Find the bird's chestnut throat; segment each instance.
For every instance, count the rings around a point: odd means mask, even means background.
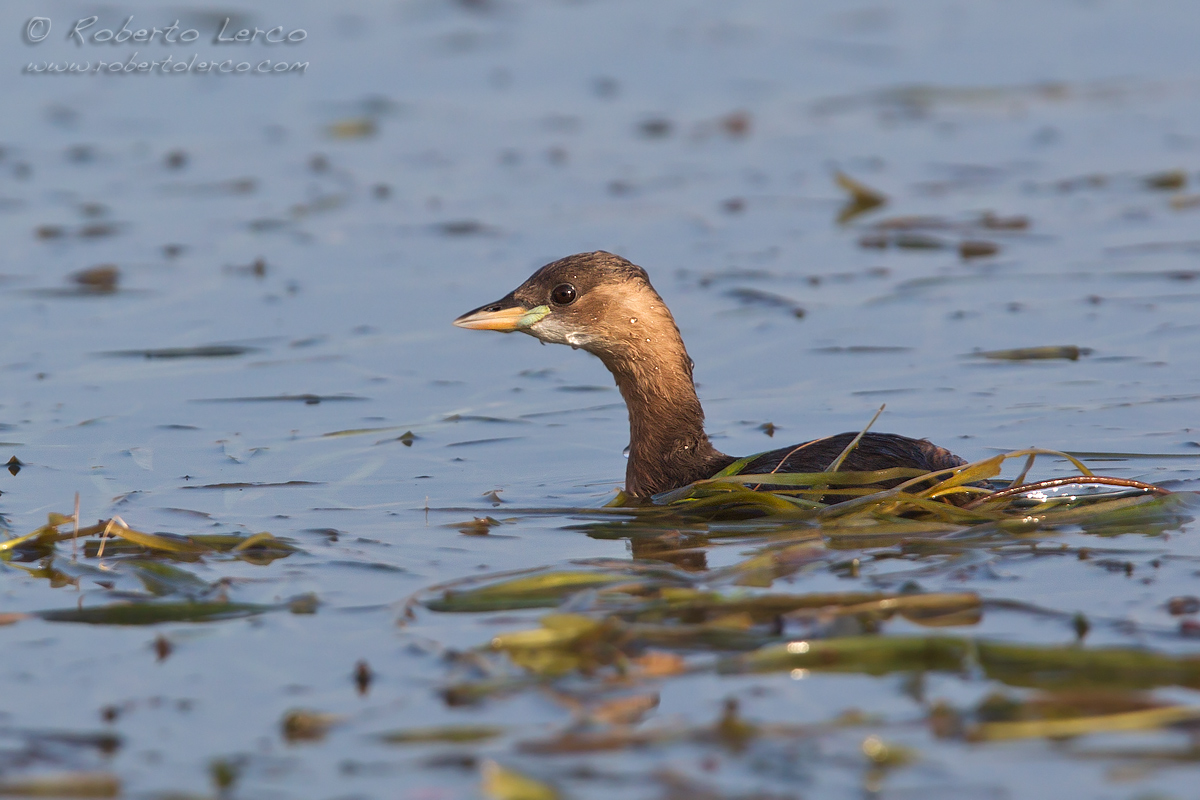
[[[598,354],[611,372],[627,406],[630,430],[629,459],[626,470],[626,493],[638,497],[646,497],[710,476],[734,460],[712,447],[704,428],[704,413],[695,389],[690,359],[672,322],[670,330],[642,331],[651,334],[644,346],[633,345],[616,352]]]

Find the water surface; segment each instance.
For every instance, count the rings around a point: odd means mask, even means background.
[[[195,578],[156,588],[122,555],[14,559],[2,565],[5,614],[206,596],[274,607],[248,618],[135,626],[21,619],[3,627],[3,779],[78,771],[112,772],[128,796],[211,796],[231,774],[233,797],[478,797],[481,762],[490,758],[581,797],[681,797],[701,786],[721,796],[1189,797],[1195,779],[1187,729],[974,745],[927,724],[937,703],[969,711],[990,693],[1032,694],[975,673],[719,675],[706,668],[627,689],[661,694],[644,725],[712,726],[730,697],[754,724],[851,722],[799,737],[765,736],[743,749],[703,740],[572,756],[534,756],[518,745],[570,726],[579,713],[566,694],[608,696],[587,679],[451,707],[438,690],[482,668],[449,655],[485,646],[496,633],[533,627],[546,609],[484,614],[402,613],[409,597],[439,583],[519,569],[633,558],[631,542],[563,509],[601,507],[623,481],[626,412],[603,366],[583,353],[451,328],[455,315],[507,293],[539,265],[575,251],[613,250],[646,267],[686,337],[715,445],[740,455],[863,425],[886,402],[878,429],[931,438],[972,460],[1030,445],[1087,454],[1096,471],[1195,492],[1200,454],[1200,244],[1197,240],[1200,98],[1193,5],[1128,6],[1099,3],[597,3],[414,2],[258,5],[237,10],[233,25],[306,31],[296,45],[214,44],[225,8],[13,3],[3,8],[5,116],[0,128],[1,305],[5,326],[0,438],[21,469],[0,474],[0,510],[13,537],[80,503],[83,524],[118,515],[133,529],[188,535],[274,533],[299,549],[275,560],[213,555],[174,563]],[[1186,498],[1168,516],[1101,536],[1075,527],[1039,532],[1035,553],[1026,538],[972,550],[850,547],[777,581],[775,592],[923,589],[1034,603],[1047,615],[992,607],[952,635],[1042,645],[1074,643],[1076,611],[1092,620],[1085,643],[1195,653],[1195,612],[1172,614],[1168,599],[1196,594],[1195,504]],[[26,74],[29,63],[128,58],[132,54],[308,63],[288,74]],[[71,43],[66,31],[92,13],[100,26],[184,24],[203,33],[192,45]],[[380,742],[379,732],[444,724],[501,725],[504,733],[480,744],[400,746]],[[688,564],[713,570],[743,562],[764,539],[710,537]],[[840,224],[839,170],[888,195],[888,205]],[[293,708],[336,715],[324,736],[289,742],[280,727]],[[1081,347],[1076,359],[991,360],[977,352],[1044,346]],[[915,754],[903,763],[872,761],[871,736]],[[53,21],[45,42],[14,44],[35,15]],[[1157,700],[1196,705],[1195,689],[1157,688]],[[962,258],[963,241],[996,244],[994,255]],[[1040,459],[1038,477],[1070,473],[1068,462]],[[352,678],[361,660],[375,676],[361,693]],[[464,523],[488,515],[502,522],[483,535]],[[897,618],[885,634],[929,632]],[[118,269],[91,281],[72,277],[107,264]],[[519,676],[500,655],[482,664]]]

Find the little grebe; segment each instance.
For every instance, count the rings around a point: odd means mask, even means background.
[[[597,355],[612,374],[627,406],[631,426],[625,491],[634,498],[646,498],[714,475],[738,459],[715,450],[704,430],[704,414],[693,382],[693,365],[671,314],[642,268],[612,253],[599,251],[569,256],[544,266],[506,297],[462,315],[453,323],[461,328],[527,333],[544,342],[570,345]],[[872,471],[898,467],[938,470],[965,464],[961,458],[930,442],[891,434],[867,433],[838,468],[845,471]],[[743,474],[826,471],[857,434],[848,432],[761,454],[739,470]]]

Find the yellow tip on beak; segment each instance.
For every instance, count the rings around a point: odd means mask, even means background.
[[[549,312],[548,306],[538,306],[532,309],[517,306],[493,310],[486,306],[465,314],[454,320],[453,325],[463,328],[474,330],[490,330],[504,332],[513,332],[527,328],[544,318]]]

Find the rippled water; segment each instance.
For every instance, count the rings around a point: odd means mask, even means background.
[[[402,616],[408,597],[449,580],[589,559],[632,559],[628,540],[592,534],[565,508],[602,506],[624,478],[625,408],[600,362],[572,350],[451,328],[451,318],[512,289],[538,265],[575,251],[611,249],[646,267],[686,337],[715,445],[738,455],[861,426],[886,402],[878,429],[931,438],[971,460],[1030,445],[1088,454],[1096,471],[1195,492],[1200,461],[1200,188],[1200,91],[1193,5],[1082,3],[536,3],[416,0],[398,3],[256,4],[253,9],[17,3],[3,7],[5,119],[0,124],[0,305],[4,320],[0,438],[21,469],[0,473],[0,511],[13,537],[80,503],[83,524],[118,515],[133,529],[188,535],[272,533],[300,549],[276,561],[217,554],[175,564],[195,576],[193,595],[280,606],[247,619],[135,626],[15,619],[1,629],[0,782],[64,771],[111,771],[129,796],[212,795],[217,774],[236,774],[234,797],[478,797],[480,761],[489,757],[583,797],[697,796],[697,785],[734,796],[876,797],[1190,797],[1196,761],[1187,729],[983,745],[932,736],[924,718],[934,700],[965,708],[1002,687],[978,674],[685,675],[653,683],[660,724],[710,725],[734,697],[745,719],[801,725],[861,712],[868,720],[797,739],[767,737],[744,750],[701,741],[564,758],[530,755],[516,745],[571,723],[571,704],[550,691],[524,691],[469,707],[447,706],[437,690],[464,669],[445,654],[486,645],[498,632],[530,627],[546,611]],[[1103,537],[1072,528],[1038,534],[1039,548],[1094,549],[1093,559],[1043,557],[1024,546],[949,552],[861,547],[859,576],[822,560],[773,587],[788,592],[920,588],[1031,602],[1056,614],[993,610],[959,634],[1024,643],[1072,643],[1076,611],[1095,619],[1086,642],[1194,653],[1194,612],[1171,614],[1168,598],[1196,594],[1195,504],[1186,497],[1168,522]],[[14,557],[0,566],[0,613],[99,607],[156,592],[122,556],[72,558],[66,541],[53,560]],[[28,63],[127,59],[132,55],[308,63],[290,74],[25,74]],[[101,27],[188,25],[202,33],[192,45],[71,43],[66,32],[92,13]],[[374,733],[449,723],[505,725],[505,734],[482,745],[395,747]],[[839,225],[838,169],[889,195],[887,206]],[[228,14],[234,26],[306,31],[296,45],[213,43]],[[285,713],[299,707],[337,716],[324,737],[289,742],[280,732]],[[1082,347],[1076,359],[996,361],[977,352],[1041,346]],[[708,569],[740,563],[758,542],[735,538],[704,543]],[[863,749],[872,735],[913,749],[913,762],[880,768]],[[45,42],[14,44],[35,15],[52,20]],[[999,245],[994,256],[960,257],[963,240]],[[1164,688],[1156,698],[1196,705],[1195,690]],[[352,679],[359,660],[375,675],[363,693]],[[878,222],[929,216],[896,235]],[[501,521],[484,535],[462,523],[489,515]],[[1068,473],[1067,462],[1041,461],[1039,477]],[[888,634],[920,630],[897,620]]]

